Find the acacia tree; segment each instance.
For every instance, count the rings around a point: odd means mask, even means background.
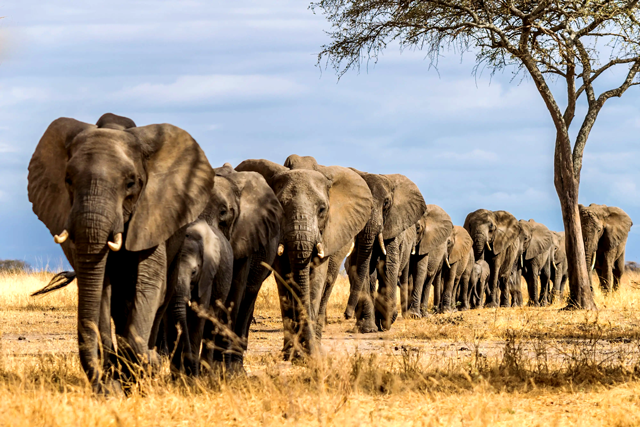
[[[584,148],[599,113],[608,99],[621,96],[630,86],[637,85],[640,68],[640,13],[637,0],[321,0],[311,4],[311,9],[323,13],[332,25],[329,35],[332,41],[322,47],[318,60],[332,65],[340,76],[370,60],[377,60],[379,54],[390,42],[397,42],[401,47],[425,50],[433,65],[444,50],[454,49],[462,53],[473,52],[476,60],[475,72],[482,67],[488,67],[493,72],[510,67],[529,76],[533,81],[551,116],[556,130],[554,162],[554,183],[560,201],[566,235],[566,247],[569,264],[570,295],[568,308],[596,309],[591,290],[578,207],[578,194]],[[624,74],[618,85],[597,94],[593,83],[607,71],[620,69]],[[576,114],[576,104],[586,98],[586,111],[575,138],[570,137],[569,130]],[[563,111],[552,88],[562,87],[564,106]]]

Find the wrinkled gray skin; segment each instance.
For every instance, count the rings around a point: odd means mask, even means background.
[[[277,257],[273,267],[283,280],[277,280],[284,326],[284,358],[306,354],[316,355],[319,350],[316,331],[319,327],[318,323],[321,301],[326,288],[331,256],[345,248],[365,225],[370,215],[372,202],[370,189],[358,174],[349,169],[337,166],[316,166],[312,169],[286,167],[263,159],[243,161],[235,170],[242,171],[255,171],[261,174],[273,190],[283,209],[282,231],[282,255]]]
[[[553,291],[551,295],[551,303],[553,303],[556,297],[562,299],[564,296],[564,291],[568,278],[568,263],[566,253],[564,232],[553,232],[553,245],[551,250],[552,255],[551,272],[554,284]]]
[[[483,259],[474,262],[469,280],[468,295],[467,297],[470,303],[471,308],[475,308],[481,305],[481,299],[484,295],[490,273],[490,268],[488,263]]]
[[[591,269],[595,269],[599,279],[601,288],[606,293],[618,290],[624,269],[625,248],[629,232],[633,224],[629,216],[620,208],[603,205],[592,204],[587,207],[579,205],[582,230],[587,264]]]
[[[126,363],[125,369],[150,359],[149,340],[154,317],[166,290],[167,269],[175,257],[186,225],[194,221],[205,207],[215,175],[202,150],[188,133],[174,126],[166,124],[137,127],[131,119],[105,113],[95,126],[67,118],[56,119],[48,128],[38,144],[29,165],[28,195],[35,213],[53,235],[69,234],[61,247],[78,278],[78,338],[81,364],[96,392],[107,392],[105,373],[110,372],[111,362],[120,360],[113,352],[114,348],[111,337],[111,316],[115,324],[119,354],[133,363]],[[107,242],[117,245],[118,235],[123,240],[119,251],[111,250]]]
[[[551,252],[553,245],[553,234],[547,227],[531,219],[528,221],[520,220],[519,222],[522,229],[527,230],[524,245],[524,250],[516,260],[516,263],[521,262],[522,272],[527,284],[530,306],[547,306],[550,302],[551,258]],[[538,288],[538,281],[540,281],[540,285]]]
[[[532,233],[532,224],[525,222],[519,222],[520,228],[519,234],[516,240],[512,245],[515,249],[515,255],[511,273],[508,282],[508,294],[505,299],[510,307],[520,307],[523,305],[522,284],[522,280],[524,264],[524,255],[528,248],[531,241]]]
[[[233,256],[231,246],[221,231],[214,227],[210,227],[205,221],[200,219],[187,226],[184,240],[177,256],[176,265],[177,282],[168,313],[168,336],[171,343],[178,341],[177,346],[173,351],[172,366],[174,370],[191,375],[198,375],[200,370],[200,352],[206,320],[188,307],[197,302],[198,309],[207,312],[212,307],[210,315],[220,320],[222,316],[220,305],[226,303],[231,287],[233,271]],[[211,366],[212,360],[205,361]],[[180,332],[175,328],[179,324]]]
[[[513,215],[505,211],[492,211],[480,209],[467,215],[464,226],[473,240],[474,256],[476,260],[484,259],[489,263],[491,270],[486,305],[488,307],[496,307],[500,305],[506,307],[510,306],[509,298],[510,294],[509,281],[513,268],[513,264],[517,258],[518,246],[517,240],[521,230],[520,225]]]
[[[445,263],[445,259],[448,255],[451,234],[453,230],[453,225],[450,217],[443,209],[436,205],[429,204],[424,214],[416,224],[416,242],[415,253],[411,256],[409,280],[409,301],[407,309],[402,315],[411,318],[418,318],[428,315],[427,306],[431,286],[435,284],[438,290],[434,292],[434,306],[438,308],[440,292],[439,287],[442,267]]]
[[[355,247],[351,257],[348,273],[350,282],[350,294],[344,318],[350,319],[355,316],[357,320],[356,325],[357,330],[362,333],[369,333],[381,330],[389,330],[397,315],[396,287],[401,265],[400,258],[400,234],[414,225],[426,211],[426,204],[417,186],[405,176],[399,174],[381,175],[355,171],[364,179],[370,190],[373,198],[373,203],[367,223],[355,238]]]
[[[439,299],[440,303],[438,307],[438,312],[449,312],[455,310],[454,301],[458,301],[460,310],[469,310],[468,291],[468,284],[474,262],[473,247],[472,249],[473,242],[467,231],[462,226],[454,226],[451,235],[448,240],[448,251],[445,263],[442,268],[442,294]]]

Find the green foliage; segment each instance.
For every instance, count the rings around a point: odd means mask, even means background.
[[[31,266],[27,262],[20,260],[0,260],[0,273],[10,273],[25,272],[29,270]]]

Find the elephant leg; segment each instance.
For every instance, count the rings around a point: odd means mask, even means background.
[[[326,314],[328,302],[338,276],[343,259],[345,258],[351,246],[347,245],[336,254],[332,255],[330,259],[326,275],[326,280],[324,286],[324,290],[319,305],[317,319],[315,332],[319,341],[322,337],[323,330],[326,324],[326,320],[327,314]]]
[[[557,266],[551,266],[551,272],[553,279],[553,289],[551,293],[551,304],[555,303],[556,298],[562,299],[561,285],[561,281],[562,273]]]
[[[435,311],[440,310],[442,305],[442,298],[443,280],[446,280],[441,272],[436,281],[434,279],[433,288],[434,293],[433,298],[433,307]]]
[[[540,272],[540,283],[541,291],[540,302],[542,306],[548,306],[551,300],[550,289],[551,272],[550,263],[549,260],[546,265],[542,269]]]
[[[458,265],[454,265],[449,268],[445,270],[444,279],[444,284],[440,300],[439,312],[448,312],[453,311],[452,303],[454,286],[455,284],[456,274],[455,270]]]
[[[524,272],[524,276],[527,286],[529,296],[529,300],[528,305],[537,307],[539,304],[538,292],[537,285],[536,280],[537,282],[537,271],[532,271],[535,269],[531,266],[527,267]]]
[[[613,274],[613,290],[615,293],[619,289],[621,282],[622,276],[624,272],[625,256],[625,251],[622,251],[622,254],[618,257],[614,263]]]
[[[496,257],[493,261],[491,266],[490,273],[488,290],[487,295],[488,297],[484,307],[493,308],[498,307],[499,301],[499,272],[501,267],[501,263],[498,263]]]
[[[603,259],[601,269],[599,273],[600,285],[604,292],[608,294],[613,288],[613,284],[614,280],[613,275],[613,265],[614,263],[606,253]]]
[[[420,308],[422,302],[423,292],[427,292],[427,301],[428,299],[429,287],[431,286],[432,280],[431,279],[425,290],[425,283],[427,279],[428,267],[428,254],[415,257],[417,258],[412,262],[413,278],[413,287],[412,291],[409,295],[410,299],[407,310],[408,317],[417,318],[422,317]]]
[[[375,314],[373,300],[373,296],[377,282],[377,272],[378,256],[371,258],[369,268],[368,285],[360,295],[356,311],[356,318],[358,319],[356,325],[357,330],[361,333],[370,333],[377,332],[377,327],[375,324]]]
[[[431,289],[433,288],[433,311],[437,310],[439,301],[439,296],[438,291],[441,287],[442,273],[442,269],[439,269],[435,274],[429,276],[424,288],[423,293],[420,310],[423,317],[429,315],[428,303]]]
[[[504,307],[506,308],[511,307],[511,274],[506,275],[508,276],[501,276],[499,279],[498,284],[500,291],[500,307]]]
[[[470,271],[465,271],[460,279],[459,284],[459,295],[458,299],[459,305],[458,309],[461,311],[466,311],[470,309],[470,305],[469,296],[470,298],[469,289],[470,275]]]
[[[398,286],[400,287],[401,299],[401,308],[403,317],[407,316],[408,307],[409,303],[409,265],[406,265],[402,271],[399,279]]]
[[[375,306],[376,324],[380,331],[389,330],[398,315],[396,293],[400,264],[400,250],[399,239],[395,238],[390,243],[386,245],[387,256],[383,265],[378,264],[378,271],[379,281],[378,291],[374,302]]]
[[[102,354],[99,356],[102,358],[103,370],[107,374],[115,360],[114,346],[112,338],[111,317],[111,292],[112,288],[108,278],[105,278],[105,283],[103,288],[99,322],[99,329],[101,337],[102,347]]]

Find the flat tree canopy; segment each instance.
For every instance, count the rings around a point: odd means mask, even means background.
[[[578,193],[583,152],[591,130],[601,109],[608,99],[621,96],[629,87],[639,84],[640,58],[640,11],[636,0],[359,0],[322,0],[311,4],[312,10],[323,13],[332,25],[329,35],[332,42],[322,47],[318,62],[328,61],[340,75],[370,59],[377,60],[378,55],[391,42],[397,42],[401,47],[425,50],[434,64],[443,50],[454,49],[462,53],[470,52],[476,55],[476,72],[482,65],[493,72],[509,67],[522,71],[532,79],[550,114],[556,130],[554,162],[554,181],[561,205],[566,234],[570,292],[569,307],[595,309],[582,236],[578,207]],[[624,75],[616,86],[597,93],[593,82],[610,69],[622,69]],[[568,132],[576,114],[576,104],[581,97],[586,98],[588,107],[585,116],[580,118],[577,136],[572,140]],[[562,98],[566,104],[561,108],[549,84],[550,79],[563,83]]]

